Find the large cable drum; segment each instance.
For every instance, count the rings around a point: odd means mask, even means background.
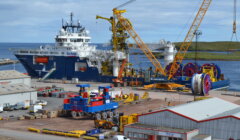
[[[209,92],[211,89],[211,80],[209,75],[204,73],[200,74],[194,74],[192,78],[191,85],[192,93],[195,95],[200,95],[204,96],[209,94]]]
[[[218,79],[221,77],[221,70],[219,66],[217,64],[213,63],[208,63],[203,65],[202,64],[201,71],[202,72],[204,73],[204,69],[209,69],[213,68],[214,73],[214,77]]]
[[[207,74],[203,74],[202,77],[202,94],[200,95],[204,95],[202,96],[208,95],[210,90],[211,90],[211,84],[212,86],[210,76]]]
[[[183,70],[183,76],[192,77],[195,73],[199,73],[200,69],[200,66],[196,63],[188,63],[184,65]]]
[[[179,66],[178,70],[176,72],[173,76],[173,77],[182,76],[182,71],[183,65],[178,62],[177,63]],[[169,63],[165,68],[165,72],[168,76],[170,73],[170,71],[172,64],[173,63]]]

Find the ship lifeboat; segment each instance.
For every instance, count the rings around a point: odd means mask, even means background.
[[[85,67],[81,67],[80,66],[79,71],[84,72],[88,69]]]
[[[36,57],[35,60],[36,63],[48,63],[49,59],[49,57]]]

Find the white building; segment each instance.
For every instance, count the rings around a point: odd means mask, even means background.
[[[8,104],[10,105],[14,105],[18,103],[24,103],[26,102],[35,103],[37,99],[37,91],[35,89],[31,88],[28,86],[24,84],[9,84],[7,85],[1,85],[0,88],[0,105],[2,105],[4,106]]]
[[[0,85],[15,84],[24,84],[30,87],[31,85],[31,77],[26,75],[14,70],[8,70],[4,71],[0,71]]]
[[[203,100],[168,108],[154,112],[149,113],[138,116],[138,123],[132,124],[125,126],[124,130],[124,134],[128,137],[134,140],[190,140],[200,140],[223,139],[227,140],[230,139],[240,139],[240,106],[217,98],[212,98]]]
[[[0,106],[13,105],[17,104],[18,103],[35,103],[37,99],[37,92],[35,89],[31,88],[31,77],[23,74],[14,70],[9,70],[5,71],[0,71]]]

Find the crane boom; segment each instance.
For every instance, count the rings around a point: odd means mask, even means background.
[[[148,47],[142,40],[140,37],[133,28],[127,19],[122,16],[116,9],[113,10],[115,10],[114,14],[115,12],[116,17],[118,20],[127,31],[129,34],[135,41],[139,47],[144,53],[152,63],[155,67],[157,71],[158,71],[163,75],[165,76],[166,75],[165,72],[160,63],[157,59],[153,54],[151,50]]]
[[[194,34],[198,29],[212,1],[213,0],[204,0],[193,22],[185,38],[183,43],[182,43],[178,52],[176,55],[174,60],[171,66],[168,77],[169,81],[172,78],[177,71],[185,56],[187,51],[191,44],[194,37]]]
[[[137,0],[130,0],[116,7],[115,9],[118,9],[127,5]]]

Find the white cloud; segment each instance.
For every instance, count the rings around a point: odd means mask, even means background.
[[[4,34],[6,36],[12,36],[13,38],[17,38],[23,42],[31,42],[32,40],[42,42],[48,42],[53,41],[53,38],[61,25],[61,18],[63,17],[66,19],[71,11],[74,12],[75,17],[80,19],[81,23],[89,29],[93,38],[93,42],[105,42],[109,40],[111,35],[108,29],[109,29],[110,24],[105,21],[95,19],[96,14],[106,17],[110,17],[112,13],[112,8],[117,6],[129,0],[7,0],[5,1],[0,1],[0,29]],[[138,0],[122,8],[127,8],[127,12],[123,15],[131,20],[135,28],[146,42],[159,40],[159,36],[164,38],[164,34],[170,41],[175,41],[177,35],[181,32],[183,28],[187,31],[202,1],[203,0]],[[232,20],[233,2],[228,0],[212,0],[212,4],[200,28],[206,32],[206,39],[217,40],[219,39],[216,37],[212,37],[212,33],[214,33],[210,28],[217,28],[225,32],[231,32]],[[23,32],[24,28],[26,31],[24,37],[19,34],[14,34],[14,32]],[[30,32],[36,34],[34,35],[26,34]],[[8,41],[8,37],[4,40],[0,40],[1,41]]]

